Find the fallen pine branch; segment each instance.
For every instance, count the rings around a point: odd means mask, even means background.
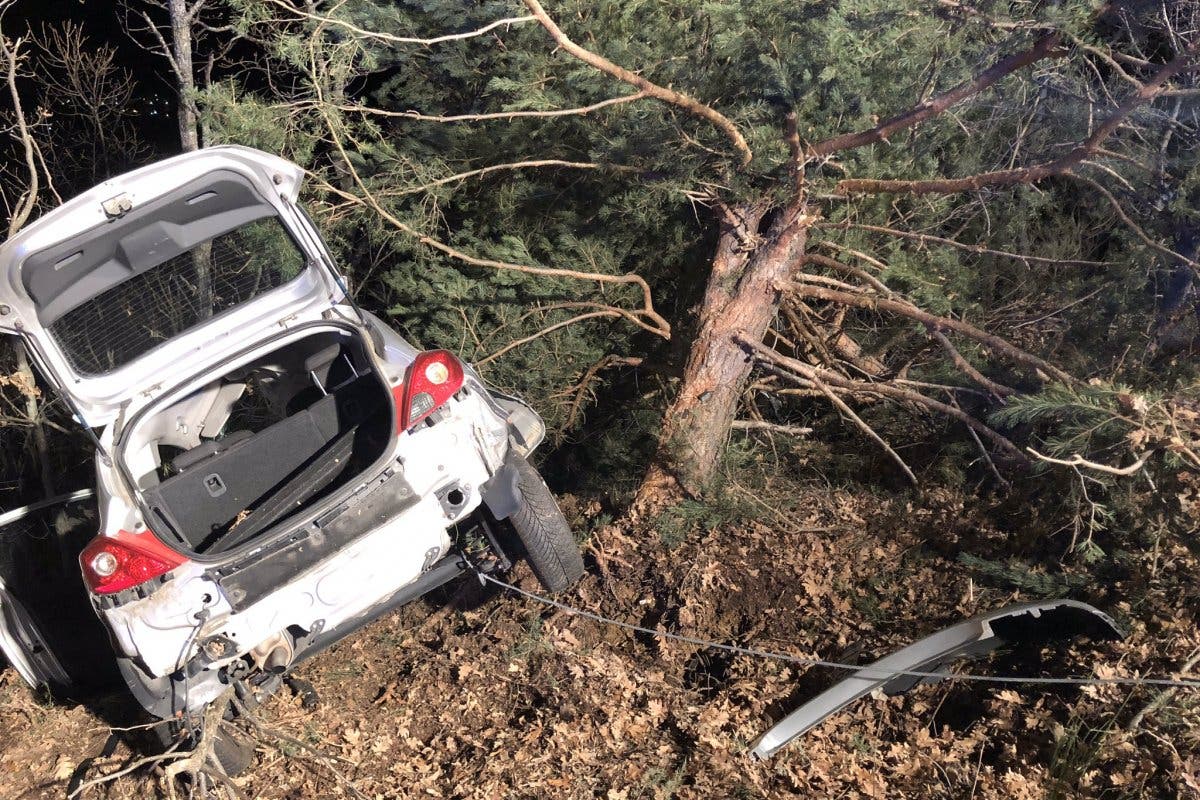
[[[1191,47],[1165,65],[1137,91],[1133,93],[1085,139],[1065,155],[1057,159],[1024,167],[981,173],[965,177],[924,180],[870,179],[847,179],[839,182],[835,191],[839,194],[867,193],[922,194],[952,194],[1035,183],[1049,177],[1063,175],[1095,153],[1108,138],[1138,109],[1160,96],[1171,78],[1191,65],[1200,44],[1198,39]]]
[[[571,55],[598,70],[634,87],[646,95],[680,108],[711,123],[725,134],[741,155],[742,166],[748,165],[753,158],[753,154],[745,138],[734,123],[716,110],[687,95],[654,83],[640,75],[616,64],[604,57],[582,47],[569,38],[546,12],[537,0],[524,0],[526,6],[537,20],[547,31],[558,46]]]
[[[807,155],[814,158],[824,156],[874,143],[886,142],[890,136],[941,114],[953,106],[986,90],[1008,75],[1048,57],[1063,55],[1060,49],[1061,35],[1055,32],[1043,36],[1030,48],[1005,58],[983,71],[972,80],[964,83],[870,129],[841,135],[823,141],[809,147]]]

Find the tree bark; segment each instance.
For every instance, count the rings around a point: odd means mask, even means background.
[[[181,147],[184,152],[196,151],[199,147],[199,122],[194,103],[195,83],[193,71],[191,16],[185,0],[169,0],[168,7],[172,39],[171,45],[178,86],[178,109],[177,113]]]
[[[54,475],[50,459],[49,449],[37,394],[35,393],[36,379],[30,364],[24,342],[18,339],[14,343],[14,350],[17,363],[17,370],[28,390],[24,395],[24,412],[31,426],[31,433],[38,470],[44,497],[52,497],[55,493]]]
[[[781,210],[764,237],[757,232],[766,210],[762,205],[745,204],[723,208],[721,230],[698,320],[698,329],[689,354],[679,391],[665,415],[657,455],[639,489],[636,506],[651,509],[682,493],[698,495],[713,481],[747,380],[754,364],[733,337],[741,331],[764,334],[777,312],[789,271],[803,252],[809,220],[798,205]]]

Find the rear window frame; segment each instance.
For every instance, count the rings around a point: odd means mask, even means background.
[[[282,216],[277,212],[272,215],[261,217],[218,234],[177,257],[185,256],[198,248],[252,225],[272,221],[279,227],[298,257],[298,268],[295,275],[265,290],[242,299],[192,324],[166,336],[160,341],[108,366],[97,367],[98,358],[79,351],[70,340],[55,330],[56,326],[68,320],[72,314],[113,292],[119,291],[130,282],[154,273],[172,259],[159,263],[144,272],[111,287],[90,300],[71,309],[53,323],[43,327],[70,370],[83,379],[102,378],[116,373],[183,337],[190,336],[253,303],[287,288],[314,267],[314,259],[304,248]]]

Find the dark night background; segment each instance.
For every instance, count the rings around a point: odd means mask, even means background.
[[[154,157],[178,152],[178,134],[175,117],[175,92],[168,63],[160,53],[147,50],[153,45],[149,38],[140,42],[124,29],[122,20],[127,13],[140,13],[143,9],[126,9],[123,4],[99,0],[20,0],[4,14],[5,31],[12,37],[22,36],[27,30],[38,31],[44,26],[72,22],[81,23],[90,44],[97,46],[105,44],[115,48],[118,64],[129,71],[136,83],[134,104],[127,111],[127,117],[135,126],[140,139],[152,148]],[[24,80],[20,86],[25,103],[36,102],[31,96],[29,82]],[[162,23],[166,22],[161,10],[148,6],[144,10],[155,16],[163,16]]]

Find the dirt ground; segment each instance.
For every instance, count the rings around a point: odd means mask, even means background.
[[[468,582],[385,618],[299,669],[321,696],[313,711],[285,690],[262,710],[264,722],[291,738],[259,747],[256,764],[235,783],[247,798],[701,798],[814,797],[917,798],[1200,798],[1200,696],[1188,691],[1164,698],[1147,689],[994,687],[942,682],[893,698],[866,698],[761,765],[744,754],[749,743],[783,713],[837,679],[829,670],[804,670],[631,634]],[[865,662],[926,633],[1029,595],[975,579],[957,554],[1010,549],[1020,531],[999,527],[977,508],[952,495],[927,497],[919,504],[827,489],[786,489],[768,503],[746,492],[741,513],[724,516],[689,505],[639,524],[613,524],[594,501],[566,498],[564,507],[587,537],[590,574],[567,602],[640,625],[806,656]],[[1122,676],[1171,673],[1200,645],[1196,553],[1167,540],[1155,552],[1129,556],[1120,572],[1074,593],[1116,616],[1131,632],[1124,643],[1075,643],[1031,657],[1017,654],[971,665],[973,671]],[[114,772],[133,757],[123,744],[108,758],[100,754],[110,731],[93,711],[33,697],[9,668],[0,677],[0,798],[64,798],[70,780]],[[85,792],[83,797],[166,797],[160,778],[142,771]],[[519,565],[512,580],[534,590],[532,574]]]

